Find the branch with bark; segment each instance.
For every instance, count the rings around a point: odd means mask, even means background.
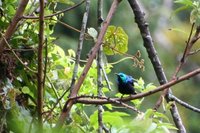
[[[157,55],[156,49],[154,47],[153,41],[148,27],[148,23],[146,21],[144,17],[145,13],[143,12],[142,11],[137,1],[138,0],[128,0],[129,3],[132,9],[135,16],[135,21],[137,24],[139,28],[142,38],[143,38],[144,46],[146,49],[151,62],[153,66],[155,72],[160,84],[162,85],[167,83],[168,82],[166,76],[164,72],[159,58]],[[173,118],[174,122],[176,126],[179,130],[179,132],[185,133],[186,132],[185,128],[183,124],[177,108],[175,104],[174,103],[174,107],[173,105],[171,109],[170,107],[171,114]],[[168,102],[170,101],[168,97],[166,96],[165,98],[167,101]],[[169,88],[169,92],[172,93],[170,89]]]
[[[43,65],[43,53],[42,55],[43,51],[44,37],[44,0],[40,0],[40,7],[39,24],[39,36],[38,40],[39,38],[38,49],[38,65],[37,82],[37,101],[38,117],[38,121],[40,129],[42,129],[43,121],[42,113],[43,109],[43,85],[44,81],[43,78],[44,73],[43,68],[44,70]]]
[[[126,102],[132,100],[138,99],[149,96],[156,93],[160,91],[162,91],[169,88],[170,87],[175,85],[185,80],[188,80],[193,77],[199,74],[200,72],[200,68],[199,68],[195,70],[178,78],[172,80],[167,83],[156,88],[147,92],[140,93],[135,95],[132,95],[128,97],[118,98],[114,98],[102,97],[104,96],[100,97],[88,96],[91,98],[89,98],[86,96],[79,96],[71,97],[69,100],[69,101],[72,100],[75,102],[79,103],[90,104],[98,104],[96,105],[102,104],[106,104],[115,103],[112,101],[117,101]],[[108,100],[111,99],[113,100]]]
[[[98,51],[102,43],[102,41],[107,29],[112,17],[113,16],[115,12],[117,7],[121,1],[122,0],[114,0],[111,6],[110,10],[104,23],[103,22],[102,30],[100,32],[96,43],[92,49],[92,52],[91,52],[87,63],[86,64],[84,69],[79,79],[71,93],[69,98],[77,96],[79,90],[87,74]],[[56,127],[58,129],[62,126],[65,119],[69,114],[72,106],[73,106],[74,102],[73,100],[68,100],[65,104],[65,106],[64,106],[59,119],[57,124]]]
[[[20,22],[21,18],[22,17],[26,7],[28,3],[28,0],[21,0],[17,9],[16,13],[11,22],[7,28],[5,33],[4,34],[4,38],[2,37],[0,41],[0,55],[1,55],[5,48],[6,43],[4,39],[5,38],[9,43],[9,40],[14,33],[17,27],[19,22]]]
[[[195,24],[193,22],[191,29],[188,39],[186,43],[186,47],[185,47],[183,55],[179,63],[179,64],[176,69],[172,77],[172,79],[176,78],[177,76],[184,64],[186,59],[190,54],[191,49],[195,42],[199,39],[200,35],[200,28],[198,27],[197,26],[195,34],[192,38],[192,35],[194,27]],[[161,97],[168,97],[169,93],[170,95],[169,89],[166,89],[162,94],[159,99],[158,99],[154,108],[156,111],[159,108],[162,102],[162,100],[163,98]]]

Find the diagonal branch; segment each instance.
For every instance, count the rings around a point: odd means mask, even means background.
[[[167,83],[168,82],[165,74],[162,67],[160,60],[154,47],[153,42],[148,26],[144,17],[145,14],[142,11],[137,1],[138,0],[128,0],[129,3],[132,9],[135,16],[135,21],[137,24],[139,28],[142,38],[143,38],[144,46],[146,49],[149,57],[153,66],[155,72],[160,84],[162,85]],[[179,130],[179,132],[185,133],[186,132],[185,128],[183,124],[177,108],[175,104],[174,105],[170,110],[175,124],[176,126]],[[166,99],[168,103],[170,101],[166,95]],[[169,91],[170,92],[171,92],[170,88]]]
[[[85,11],[86,10],[83,17],[81,30],[80,32],[79,41],[76,53],[76,57],[75,62],[73,73],[72,79],[70,87],[70,93],[72,93],[72,91],[74,88],[75,82],[77,77],[79,64],[80,64],[80,58],[82,50],[84,40],[87,24],[89,14],[90,4],[90,0],[86,0],[86,7]]]
[[[27,5],[29,0],[21,0],[19,4],[18,8],[15,15],[12,20],[5,33],[4,36],[7,41],[9,41],[9,40],[14,33],[17,26],[19,22],[20,21],[23,14]],[[6,43],[4,39],[5,38],[1,38],[0,43],[0,56],[3,51],[5,47],[5,43]]]
[[[74,97],[77,96],[79,90],[88,72],[97,53],[102,43],[102,41],[107,29],[112,17],[113,16],[115,12],[117,7],[121,1],[122,0],[114,0],[112,4],[109,12],[105,22],[104,23],[100,32],[96,43],[92,49],[92,52],[91,52],[87,63],[86,64],[84,69],[81,75],[72,92],[70,96],[70,97]],[[62,126],[65,119],[69,114],[72,106],[74,103],[74,101],[72,100],[70,100],[66,102],[61,113],[59,120],[56,126],[57,130],[58,129]]]
[[[200,29],[197,27],[195,35],[192,38],[192,33],[194,28],[194,24],[193,22],[191,29],[187,42],[186,47],[185,47],[183,55],[180,61],[178,66],[177,66],[176,70],[173,75],[172,78],[172,79],[177,77],[178,74],[184,64],[186,59],[190,54],[191,49],[195,42],[199,39],[200,33]],[[169,90],[167,88],[161,95],[159,99],[158,99],[154,108],[156,111],[159,108],[162,102],[163,97],[167,96],[169,94]]]
[[[33,70],[26,65],[15,52],[5,38],[3,34],[2,37],[4,39],[6,46],[10,49],[8,50],[12,50],[11,51],[17,60],[28,70],[33,73],[38,73],[34,70]]]

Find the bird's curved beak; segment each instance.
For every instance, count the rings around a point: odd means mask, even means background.
[[[118,75],[118,73],[113,73],[116,75]]]

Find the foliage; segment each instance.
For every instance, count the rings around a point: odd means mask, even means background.
[[[38,64],[37,58],[39,26],[38,19],[24,19],[18,26],[16,31],[10,40],[9,44],[19,58],[17,58],[12,54],[11,49],[6,49],[0,59],[0,97],[1,101],[0,106],[0,127],[2,127],[0,131],[9,132],[29,132],[31,133],[38,132],[37,117],[37,70]],[[51,132],[59,120],[59,116],[66,101],[70,93],[70,87],[75,65],[75,60],[76,54],[74,50],[70,49],[66,51],[59,46],[55,44],[57,38],[53,35],[55,26],[58,22],[59,16],[53,16],[53,18],[45,19],[45,32],[44,30],[45,40],[43,54],[44,56],[43,61],[46,67],[44,90],[43,121],[44,121],[43,128],[44,132]],[[115,104],[105,104],[103,107],[103,112],[102,116],[104,125],[112,132],[162,132],[168,132],[177,130],[171,123],[168,117],[163,113],[156,112],[151,109],[144,110],[144,113],[130,113],[128,109],[124,108],[121,110],[117,108]],[[98,129],[98,113],[96,105],[92,106],[89,106],[85,104],[75,104],[71,111],[71,115],[66,121],[60,132],[70,132],[74,133],[83,132],[96,132]],[[125,54],[128,50],[128,35],[122,27],[118,27],[111,25],[108,29],[103,41],[103,50],[105,54],[113,56],[118,53]],[[91,96],[97,96],[97,62],[95,59],[87,75],[86,79],[82,85],[78,95]],[[1,38],[15,13],[18,2],[15,0],[5,0],[0,8],[0,26]],[[192,7],[191,16],[191,22],[200,23],[199,16],[199,2],[193,2],[192,4],[190,0],[179,0],[175,1],[182,4],[186,7]],[[67,0],[50,0],[45,7],[45,15],[49,15],[53,13],[57,3],[62,3],[69,5],[73,5],[74,2]],[[146,83],[141,77],[134,85],[138,93],[149,91],[157,87],[151,83],[144,84]],[[36,10],[38,9],[38,5],[30,2],[26,9],[26,15],[33,15],[38,16]],[[107,86],[105,77],[103,80],[103,96],[115,97],[114,96],[120,97],[120,94],[112,95]],[[140,110],[145,98],[130,101],[129,104]],[[95,43],[98,34],[94,28],[88,28],[88,33],[92,38]],[[80,77],[87,61],[82,60],[78,67],[77,76],[75,77]],[[111,73],[114,66],[108,63],[104,65],[105,73],[107,74]],[[142,56],[138,51],[138,59]],[[142,60],[142,65],[138,66],[141,67],[144,65],[144,60]],[[167,109],[170,109],[171,105],[167,105]],[[60,98],[64,93],[65,95],[60,100]]]
[[[200,24],[200,3],[199,1],[185,0],[175,0],[175,3],[183,4],[181,5],[183,6],[175,10],[177,11],[174,12],[180,12],[181,10],[185,10],[190,8],[191,9],[190,18],[190,22],[193,23],[195,23],[198,27]]]
[[[128,36],[125,32],[122,27],[109,26],[106,33],[104,38],[104,42],[103,46],[105,54],[110,55],[112,55],[116,53],[115,51],[117,51],[117,53],[123,53],[127,52],[128,48]]]

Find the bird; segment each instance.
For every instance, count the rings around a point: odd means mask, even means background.
[[[121,73],[114,73],[117,75],[117,79],[118,91],[122,94],[122,98],[124,94],[130,94],[134,95],[138,93],[135,92],[134,83],[135,82],[137,82],[137,80],[135,80],[132,76],[128,75],[125,74],[120,72]]]

